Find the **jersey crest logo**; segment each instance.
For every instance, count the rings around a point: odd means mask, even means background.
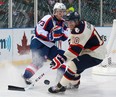
[[[74,43],[77,44],[78,44],[80,40],[79,37],[75,37]]]
[[[74,45],[78,44],[80,40],[79,37],[72,37],[72,44],[76,44]]]
[[[75,32],[78,33],[79,33],[80,29],[79,28],[75,28]]]

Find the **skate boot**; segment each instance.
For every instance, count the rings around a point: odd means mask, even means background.
[[[69,83],[66,88],[67,89],[78,89],[80,84],[80,79],[78,83],[74,85],[75,84]]]
[[[48,91],[51,93],[57,93],[61,92],[62,93],[66,91],[66,88],[59,83],[57,85],[49,88]]]
[[[32,81],[23,77],[26,84],[28,85],[32,84]]]
[[[79,82],[77,84],[73,85],[73,88],[79,88],[80,83],[80,79]]]
[[[26,84],[28,85],[32,84],[32,81],[29,79],[34,75],[29,71],[27,69],[23,75],[23,79],[24,79]]]

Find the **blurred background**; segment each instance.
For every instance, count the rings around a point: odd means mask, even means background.
[[[116,0],[0,0],[0,28],[33,28],[36,24],[44,15],[49,14],[49,10],[47,4],[49,4],[51,12],[53,8],[53,7],[56,2],[62,2],[66,5],[67,9],[67,13],[71,11],[77,11],[80,13],[82,21],[83,20],[85,20],[91,23],[96,26],[112,26],[113,19],[115,19],[116,17]],[[48,3],[45,3],[46,2]]]

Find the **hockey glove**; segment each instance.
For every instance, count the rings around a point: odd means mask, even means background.
[[[53,32],[55,34],[62,34],[63,30],[63,28],[59,26],[56,26],[52,28],[51,32]]]
[[[56,41],[61,40],[61,38],[63,35],[63,28],[59,26],[55,26],[55,28],[54,26],[48,35],[48,40],[51,41]]]
[[[53,34],[54,33],[49,33],[47,36],[48,40],[50,41],[54,41]]]
[[[61,36],[62,38],[63,34],[54,34],[54,32],[52,32],[47,35],[49,36],[47,36],[49,41],[56,41],[61,40]]]
[[[49,64],[52,65],[52,69],[58,69],[67,59],[67,57],[63,55],[59,55],[59,54],[54,58],[53,58],[52,62]]]
[[[58,26],[54,26],[56,27],[53,27],[52,31],[53,35],[55,41],[60,40],[61,36],[63,35],[63,31],[64,31],[62,27]]]

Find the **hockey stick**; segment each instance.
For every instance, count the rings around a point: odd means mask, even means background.
[[[33,81],[32,84],[31,84],[26,87],[22,87],[10,85],[8,85],[8,90],[22,91],[25,91],[33,87],[37,81],[41,79],[45,74],[46,73],[43,73]],[[51,13],[50,7],[47,3],[46,1],[45,3],[45,0],[43,0],[45,4],[46,3],[47,4],[49,11],[52,16],[53,16],[52,11]],[[53,26],[55,26],[55,23],[52,17]],[[52,68],[52,67],[53,66],[49,67]],[[48,71],[49,71],[49,70],[48,69]]]
[[[43,73],[34,80],[31,84],[26,87],[22,87],[10,85],[8,85],[8,90],[23,91],[25,91],[32,88],[35,84],[37,82],[49,71],[52,67],[51,65],[50,67],[47,71]]]

